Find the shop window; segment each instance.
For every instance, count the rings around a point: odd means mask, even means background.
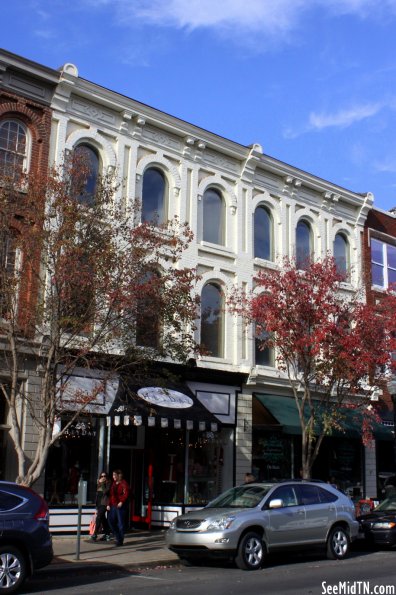
[[[273,260],[273,222],[272,217],[268,209],[260,205],[256,210],[254,216],[254,255],[255,257],[271,261]]]
[[[83,179],[82,183],[78,182],[78,199],[79,203],[89,206],[93,206],[95,199],[95,195],[97,187],[100,165],[99,154],[95,148],[87,144],[79,144],[74,150],[74,162],[73,166],[77,168],[77,177],[80,178],[80,176],[83,172]]]
[[[296,265],[298,269],[304,270],[308,267],[313,255],[312,237],[312,233],[310,225],[304,220],[300,220],[297,225],[296,232]]]
[[[372,285],[383,289],[387,289],[396,283],[396,246],[371,238],[371,261],[372,281]]]
[[[151,496],[154,504],[186,504],[203,506],[221,492],[222,479],[223,449],[217,437],[213,438],[211,433],[192,431],[187,433],[187,443],[185,430],[150,429],[147,442],[145,505],[147,505]],[[151,493],[148,486],[149,468],[152,468],[153,480],[153,487]]]
[[[221,245],[225,245],[225,205],[224,200],[220,192],[212,188],[210,188],[204,192],[203,199],[203,240],[214,244]]]
[[[0,175],[14,179],[18,178],[23,172],[27,170],[28,146],[28,135],[26,127],[20,122],[16,120],[6,120],[0,123]]]
[[[210,356],[217,357],[224,357],[224,301],[221,289],[216,285],[212,283],[207,283],[203,289],[201,299],[201,344]]]
[[[159,225],[164,223],[166,219],[166,211],[167,183],[163,172],[156,168],[148,168],[144,173],[143,179],[142,200],[142,221]]]
[[[45,487],[45,498],[50,505],[77,505],[78,483],[81,478],[87,482],[87,502],[95,502],[98,455],[98,438],[96,428],[97,420],[81,417],[71,425],[63,436],[50,448],[46,466]],[[67,419],[62,419],[62,428],[67,423]]]
[[[338,273],[344,276],[345,280],[349,280],[350,266],[350,255],[349,244],[346,238],[343,234],[339,233],[335,236],[333,248],[334,258],[336,266]]]

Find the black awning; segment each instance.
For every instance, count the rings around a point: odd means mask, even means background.
[[[167,382],[164,387],[157,382],[149,381],[138,386],[130,384],[123,379],[118,394],[109,413],[109,423],[117,425],[133,425],[137,426],[144,425],[149,427],[196,430],[201,431],[217,431],[221,425],[217,418],[200,402],[186,384],[176,384]]]

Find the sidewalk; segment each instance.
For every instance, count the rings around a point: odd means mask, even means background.
[[[76,559],[77,545],[77,535],[53,535],[54,560],[47,569],[56,570],[93,570],[112,566],[127,569],[174,565],[178,563],[178,556],[169,550],[165,544],[165,530],[135,530],[126,534],[123,547],[115,547],[115,542],[90,541],[88,534],[82,534],[80,540],[80,555],[78,560]]]

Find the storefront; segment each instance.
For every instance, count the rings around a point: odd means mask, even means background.
[[[237,386],[227,387],[192,382],[174,383],[168,381],[161,386],[150,381],[139,386],[131,385],[125,380],[113,385],[101,404],[92,406],[91,411],[81,416],[57,442],[50,452],[46,469],[45,496],[51,508],[51,518],[59,531],[72,526],[75,513],[77,487],[80,477],[87,481],[87,513],[83,522],[87,522],[95,500],[96,480],[100,471],[121,468],[131,486],[130,513],[131,524],[137,525],[143,523],[147,526],[167,526],[175,515],[195,507],[201,507],[222,491],[233,484],[235,415]],[[60,423],[67,424],[67,414]],[[98,407],[103,407],[103,414],[99,412]]]
[[[301,462],[301,426],[294,398],[267,394],[254,394],[253,399],[252,465],[254,474],[260,479],[283,479],[300,476]],[[364,451],[361,434],[361,425],[352,410],[344,409],[344,431],[334,431],[332,435],[325,437],[312,470],[312,477],[334,483],[353,498],[358,499],[364,496]],[[378,445],[388,435],[387,429],[378,425],[374,430]]]

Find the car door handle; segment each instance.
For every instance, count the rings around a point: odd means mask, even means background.
[[[335,506],[329,506],[328,509],[330,511],[335,511],[336,510]]]
[[[298,514],[303,515],[305,514],[305,510],[304,509],[300,509],[299,511],[298,509]]]

